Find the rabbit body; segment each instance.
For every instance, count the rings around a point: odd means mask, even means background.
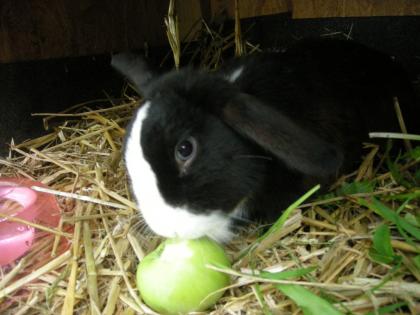
[[[131,79],[145,97],[145,102],[136,113],[128,129],[124,152],[125,160],[133,191],[146,222],[156,233],[168,237],[196,238],[205,235],[221,241],[230,239],[235,223],[250,220],[273,220],[279,216],[282,210],[313,185],[320,183],[325,186],[332,183],[339,174],[352,169],[360,158],[362,141],[367,140],[369,131],[398,131],[399,127],[393,107],[393,98],[398,97],[404,114],[412,106],[413,98],[409,80],[402,69],[388,56],[350,41],[316,40],[301,42],[282,52],[255,54],[234,60],[218,71],[210,73],[188,68],[159,75],[154,74],[143,60],[130,54],[121,54],[113,57],[113,66]]]

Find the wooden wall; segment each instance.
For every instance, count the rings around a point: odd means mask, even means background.
[[[334,17],[381,16],[397,16],[420,15],[420,0],[239,0],[239,11],[242,18],[288,12],[292,12],[293,18],[311,18]],[[235,0],[211,0],[211,6],[212,14],[215,14],[224,9],[228,12],[229,16],[234,17]]]
[[[163,19],[167,12],[168,0],[4,0],[0,0],[0,62],[6,62],[99,54],[132,49],[141,49],[146,41],[151,46],[166,44],[166,38]],[[420,0],[238,0],[240,17],[243,18],[288,12],[292,12],[293,18],[337,17],[352,16],[415,15],[420,15]],[[235,0],[177,0],[177,9],[179,17],[181,38],[185,35],[194,23],[203,16],[207,18],[218,14],[223,10],[233,19],[235,11]]]
[[[166,40],[164,30],[163,18],[167,10],[167,1],[157,1],[125,0],[121,1],[109,0],[0,0],[0,62],[53,58],[58,57],[87,55],[143,47],[145,40],[151,45],[161,44]]]
[[[276,14],[291,11],[291,0],[264,0],[260,1],[250,0],[239,0],[238,4],[240,17],[243,18]],[[214,15],[218,14],[224,10],[232,19],[235,15],[235,0],[211,0],[210,3],[211,14]]]
[[[292,8],[293,18],[313,18],[336,17],[355,17],[378,16],[399,16],[420,15],[420,0],[292,0]]]

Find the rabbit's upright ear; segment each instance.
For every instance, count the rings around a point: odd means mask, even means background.
[[[139,90],[138,92],[144,92],[150,82],[154,77],[155,73],[147,62],[142,56],[131,53],[120,53],[112,56],[111,65],[123,75],[127,77]]]
[[[295,169],[308,175],[319,176],[328,176],[336,174],[343,162],[343,153],[338,147],[325,141],[309,130],[293,121],[278,110],[263,103],[249,95],[241,94],[233,100],[227,103],[223,108],[221,114],[223,120],[236,131],[245,137],[251,140],[281,160],[290,168]]]

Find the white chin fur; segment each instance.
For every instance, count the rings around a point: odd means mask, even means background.
[[[157,184],[157,179],[150,165],[145,159],[141,145],[141,130],[143,122],[152,103],[146,102],[138,111],[133,121],[132,128],[126,142],[125,155],[125,159],[126,165],[131,182],[133,192],[145,221],[155,233],[165,237],[196,238],[203,236],[207,236],[218,241],[224,242],[233,237],[229,227],[231,222],[229,218],[220,211],[213,211],[208,215],[194,214],[183,207],[174,207],[166,203],[159,190]]]

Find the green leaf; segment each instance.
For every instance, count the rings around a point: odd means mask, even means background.
[[[414,200],[418,198],[420,198],[420,190],[415,190],[413,191],[408,193],[393,195],[384,196],[384,199],[387,200]]]
[[[338,315],[343,314],[327,301],[319,297],[307,289],[301,286],[295,285],[280,284],[276,286],[280,291],[294,301],[301,309],[305,315]]]
[[[410,271],[412,276],[413,276],[418,280],[420,280],[420,255],[414,256],[414,257],[410,255],[404,255],[402,258],[402,262],[406,268]]]
[[[413,187],[413,183],[410,183],[409,181],[405,179],[403,174],[400,170],[400,165],[396,162],[391,161],[391,160],[388,155],[386,159],[387,165],[392,175],[396,182],[405,187],[409,189]]]
[[[419,183],[420,181],[420,169],[418,170],[414,173],[414,178],[417,183]]]
[[[416,267],[420,269],[420,255],[418,255],[414,257],[413,261],[416,266]]]
[[[260,241],[264,239],[281,228],[284,224],[287,219],[292,212],[294,210],[318,190],[319,190],[320,186],[321,185],[317,185],[314,187],[289,206],[282,214],[278,220],[273,224],[267,232],[258,239],[258,241]]]
[[[369,203],[367,200],[359,198],[359,203],[369,208],[387,220],[391,222],[396,225],[400,229],[404,230],[410,234],[418,240],[420,240],[420,229],[419,229],[408,222],[408,221],[401,217],[394,211],[383,204],[377,199],[372,197]]]
[[[414,160],[420,159],[420,146],[418,146],[416,147],[411,150],[407,152],[408,157]]]
[[[394,304],[385,306],[380,308],[375,312],[371,312],[364,314],[366,315],[389,314],[402,307],[408,304],[404,302],[402,302]]]
[[[387,225],[384,224],[376,228],[373,238],[373,245],[369,252],[370,257],[377,262],[388,264],[392,263],[395,259],[395,255],[391,243],[390,230]]]
[[[282,214],[279,218],[264,234],[259,237],[250,245],[241,252],[238,259],[240,259],[249,254],[265,239],[273,233],[274,233],[281,229],[287,219],[293,211],[318,190],[320,189],[320,185],[318,184],[302,196],[288,207]]]
[[[337,196],[336,193],[332,192],[328,193],[318,196],[317,201],[324,200],[328,200],[336,197]]]
[[[417,217],[415,216],[411,213],[406,213],[404,217],[404,219],[412,225],[418,227],[420,227],[420,218],[418,215]]]
[[[341,187],[337,190],[337,196],[350,195],[360,193],[370,193],[374,191],[374,183],[371,181],[364,181],[360,182],[356,182],[346,183]]]
[[[314,267],[296,269],[294,270],[289,270],[273,273],[265,271],[261,271],[259,275],[261,277],[265,279],[283,280],[295,278],[299,278],[310,273],[316,269],[315,265]]]

